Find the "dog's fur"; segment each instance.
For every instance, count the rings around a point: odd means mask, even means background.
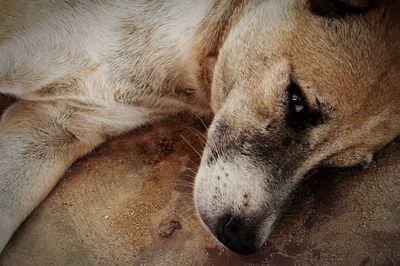
[[[200,215],[213,234],[220,234],[219,224],[229,217],[235,219],[239,240],[248,244],[232,244],[233,240],[219,237],[223,242],[238,252],[252,251],[263,243],[292,191],[307,173],[320,166],[348,166],[370,162],[374,153],[400,134],[399,45],[398,1],[334,0],[281,1],[277,0],[186,0],[144,1],[106,0],[36,0],[0,0],[0,92],[13,95],[20,99],[3,114],[0,125],[0,252],[20,224],[45,197],[70,165],[78,158],[89,152],[108,138],[183,110],[189,110],[202,114],[215,114],[195,186],[196,204]],[[299,116],[293,113],[291,98],[293,93],[307,100],[306,112]]]

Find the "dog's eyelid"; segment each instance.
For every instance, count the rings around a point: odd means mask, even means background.
[[[315,97],[315,101],[318,107],[318,108],[322,108],[322,106],[321,102],[318,97]]]
[[[292,69],[292,74],[290,74],[290,82],[287,88],[290,93],[300,96],[305,105],[305,107],[312,111],[317,111],[323,113],[324,113],[325,106],[324,101],[320,101],[322,100],[318,96],[311,94],[304,93],[311,88],[309,84],[299,85],[303,82],[299,82],[295,75],[293,70]]]
[[[320,117],[319,121],[322,122],[327,118],[331,110],[324,100],[320,98],[321,97],[312,93],[310,94],[304,93],[311,88],[307,85],[301,86],[299,82],[291,75],[290,78],[290,82],[288,86],[288,91],[291,95],[295,94],[300,97],[304,105],[304,109],[305,109],[312,114]],[[306,90],[302,89],[305,88]]]
[[[311,105],[310,105],[313,112],[318,114],[320,118],[320,122],[322,122],[329,118],[331,116],[329,115],[332,111],[332,108],[329,107],[329,104],[327,104],[317,96],[316,95],[314,103]]]

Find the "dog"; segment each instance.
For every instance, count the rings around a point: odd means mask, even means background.
[[[0,118],[0,252],[16,229],[51,190],[74,161],[88,153],[108,139],[138,127],[183,111],[213,116],[199,170],[195,180],[194,201],[201,220],[225,246],[241,254],[250,254],[263,244],[289,200],[291,194],[308,174],[319,167],[367,166],[374,153],[400,135],[400,68],[400,22],[397,18],[400,8],[399,1],[349,0],[185,0],[144,1],[108,0],[78,0],[50,1],[0,0],[0,93],[12,95],[18,99]]]

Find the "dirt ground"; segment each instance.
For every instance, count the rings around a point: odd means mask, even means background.
[[[191,195],[194,173],[199,162],[199,157],[192,147],[200,151],[204,143],[196,130],[204,132],[204,127],[197,118],[181,115],[164,122],[149,126],[110,141],[75,163],[45,201],[37,208],[16,233],[0,257],[0,265],[312,265],[400,265],[400,141],[394,142],[377,155],[371,166],[365,171],[354,170],[322,171],[305,183],[294,197],[292,203],[267,242],[258,252],[249,256],[239,256],[220,246],[200,224],[195,214]],[[0,110],[5,106],[0,94]]]

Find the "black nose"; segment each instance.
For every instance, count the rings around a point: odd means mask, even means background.
[[[247,255],[253,253],[257,248],[254,242],[254,232],[249,228],[245,224],[243,220],[239,218],[236,218],[230,215],[228,215],[219,219],[217,227],[217,236],[218,240],[231,250],[240,254]]]

